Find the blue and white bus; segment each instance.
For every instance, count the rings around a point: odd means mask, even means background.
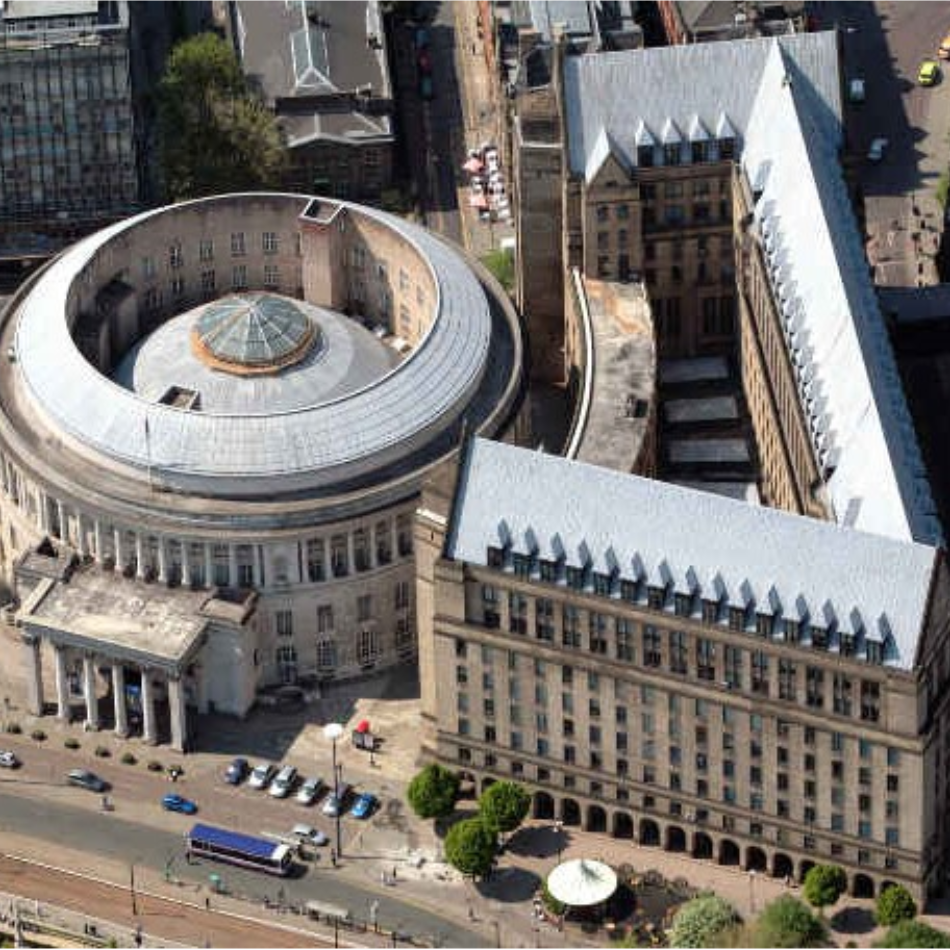
[[[287,845],[265,840],[199,823],[194,825],[186,837],[186,850],[189,855],[207,858],[282,876],[289,875],[292,864],[292,849]]]

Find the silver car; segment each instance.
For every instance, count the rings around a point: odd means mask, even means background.
[[[324,783],[321,778],[313,777],[305,780],[296,795],[296,801],[307,806],[311,805],[318,799]]]
[[[273,779],[276,772],[275,767],[268,763],[261,763],[254,768],[248,781],[248,786],[253,789],[262,790],[268,787]]]
[[[288,796],[292,790],[297,780],[297,769],[292,766],[283,766],[270,786],[269,793],[273,798],[284,798]]]

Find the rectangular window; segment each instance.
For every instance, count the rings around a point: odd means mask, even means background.
[[[696,638],[696,653],[697,675],[700,679],[711,681],[715,679],[715,643],[711,640],[704,638]]]
[[[216,274],[214,270],[201,271],[200,279],[201,283],[201,289],[204,294],[213,294],[216,289]]]
[[[232,289],[236,291],[242,291],[247,289],[247,269],[245,265],[239,265],[232,268]]]
[[[791,661],[783,658],[779,662],[779,699],[795,702],[797,697],[797,673],[795,664]]]
[[[670,659],[670,671],[684,676],[688,671],[688,650],[687,635],[684,631],[672,630],[669,633]]]
[[[334,618],[332,605],[322,605],[317,607],[317,629],[319,634],[324,634],[332,632],[334,627]]]
[[[169,248],[169,264],[172,269],[177,269],[183,267],[183,257],[181,243],[174,243]]]
[[[265,264],[263,270],[263,283],[266,288],[274,288],[278,287],[280,282],[279,275],[279,269],[277,265],[273,264]]]
[[[345,577],[349,572],[347,539],[345,535],[334,535],[331,539],[331,566],[334,577]]]
[[[278,240],[276,232],[262,232],[262,249],[264,254],[276,254],[278,250]]]
[[[199,243],[199,260],[202,262],[209,262],[213,260],[214,254],[214,249],[213,240],[207,239],[202,239]]]
[[[809,707],[821,709],[824,704],[824,674],[822,669],[808,666],[806,669],[806,702]]]
[[[285,610],[280,610],[275,613],[277,636],[287,637],[293,635],[293,616],[291,611]]]
[[[763,651],[753,651],[752,656],[752,691],[767,696],[769,693],[769,665],[768,655]]]
[[[724,649],[725,682],[728,688],[735,689],[741,689],[742,685],[742,650],[736,647],[726,645]]]
[[[242,232],[231,233],[230,241],[231,247],[231,255],[235,257],[243,257],[245,254],[245,234]]]
[[[865,721],[878,722],[880,715],[880,685],[876,682],[862,680],[860,691],[861,713],[861,719]]]
[[[650,667],[659,667],[662,661],[661,650],[661,635],[657,628],[651,625],[644,625],[643,632],[643,661],[645,666]]]
[[[357,617],[358,621],[363,622],[370,620],[372,616],[372,595],[362,595],[357,598]]]

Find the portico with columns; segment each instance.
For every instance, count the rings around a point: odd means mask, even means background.
[[[222,603],[210,592],[161,588],[162,593],[136,579],[120,578],[87,565],[66,577],[42,577],[27,595],[18,614],[26,676],[29,712],[40,717],[51,711],[63,722],[81,721],[86,732],[111,727],[120,738],[139,732],[147,744],[167,743],[177,751],[187,751],[195,714],[213,708],[243,716],[252,705],[257,684],[245,676],[243,657],[254,653],[256,632],[253,620],[256,594],[239,603]],[[52,670],[52,711],[47,704],[44,684],[48,669]],[[203,682],[207,671],[215,669],[214,683]]]

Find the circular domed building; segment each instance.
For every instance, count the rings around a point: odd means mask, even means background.
[[[46,266],[10,301],[0,324],[6,367],[0,378],[0,552],[4,577],[16,593],[31,706],[39,713],[50,700],[63,718],[80,712],[91,726],[111,725],[121,734],[140,725],[147,739],[187,744],[189,708],[244,714],[265,687],[353,676],[414,656],[413,516],[424,483],[453,465],[462,431],[515,439],[522,415],[522,334],[511,304],[483,268],[423,228],[367,207],[298,195],[240,194],[197,200],[144,213],[85,238]]]

